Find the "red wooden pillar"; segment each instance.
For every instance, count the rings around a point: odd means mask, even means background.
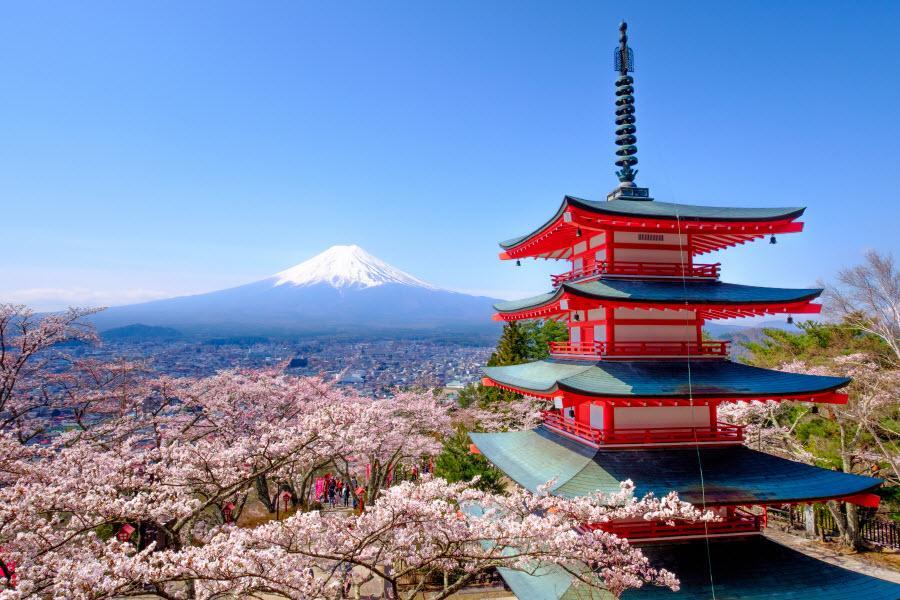
[[[615,265],[615,245],[612,241],[611,242],[607,249],[607,264],[610,272],[614,271]],[[610,231],[610,240],[614,239],[614,232]]]
[[[692,273],[693,261],[693,238],[692,234],[688,233],[685,236],[687,240],[685,251],[687,255],[685,263],[688,273]]]
[[[614,420],[614,405],[608,401],[603,404],[603,422],[605,431],[612,431],[615,429]]]
[[[581,424],[589,426],[590,424],[590,402],[581,402],[575,406],[575,420]]]
[[[615,339],[615,306],[605,306],[606,319],[605,323],[606,327],[606,340],[608,349],[613,346]]]
[[[586,325],[582,327],[582,331],[581,336],[582,342],[589,343],[594,343],[594,327],[591,325]],[[587,310],[586,313],[586,321],[587,319]]]

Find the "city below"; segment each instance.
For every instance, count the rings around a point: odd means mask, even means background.
[[[418,388],[444,388],[450,393],[481,378],[480,366],[485,365],[493,346],[406,340],[337,341],[320,339],[278,340],[243,338],[198,341],[171,340],[105,341],[101,344],[75,346],[71,352],[75,357],[105,360],[122,359],[145,362],[151,371],[175,377],[204,377],[226,369],[278,368],[297,376],[321,376],[340,385],[351,386],[361,394],[383,397],[399,389]]]

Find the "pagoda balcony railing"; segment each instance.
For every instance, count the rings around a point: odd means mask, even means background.
[[[689,444],[694,443],[742,443],[744,439],[744,427],[719,421],[714,426],[686,427],[618,428],[610,430],[598,429],[562,416],[558,411],[542,411],[544,425],[584,440],[598,446],[617,445]]]
[[[765,515],[756,515],[752,513],[740,510],[736,510],[733,515],[725,517],[718,521],[696,522],[680,522],[676,521],[674,525],[668,525],[663,521],[617,522],[613,521],[588,525],[585,529],[594,530],[599,529],[633,541],[673,538],[698,537],[704,537],[718,535],[742,535],[760,533],[765,523]]]
[[[562,283],[595,277],[606,276],[622,276],[656,278],[673,278],[718,279],[720,270],[720,263],[708,264],[694,264],[684,265],[680,263],[638,262],[614,261],[600,261],[592,265],[572,270],[568,272],[551,276],[553,285],[556,286]]]
[[[560,357],[586,359],[613,358],[640,358],[663,357],[698,358],[728,358],[730,342],[726,341],[712,341],[704,340],[700,342],[685,341],[681,342],[652,341],[644,342],[606,342],[602,341],[586,342],[549,342],[549,350],[552,357]]]

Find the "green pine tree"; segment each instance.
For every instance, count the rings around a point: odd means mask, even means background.
[[[566,341],[568,337],[568,329],[564,323],[548,320],[549,321],[511,322],[506,324],[495,349],[488,361],[487,366],[503,366],[519,364],[543,359],[549,357],[549,341]],[[475,404],[481,408],[487,408],[494,404],[513,401],[518,395],[512,392],[493,387],[485,387],[480,383],[467,385],[459,394],[458,403],[463,409]]]
[[[460,426],[452,437],[445,440],[442,452],[435,461],[435,474],[449,482],[468,481],[479,475],[479,480],[474,486],[486,492],[499,493],[504,493],[503,474],[495,468],[481,455],[472,454],[470,450],[471,441],[465,428]]]
[[[546,321],[532,321],[524,323],[512,322],[506,324],[494,352],[489,359],[487,366],[500,366],[513,365],[543,359],[549,357],[549,341],[564,341],[568,339],[568,330],[565,324],[556,321],[548,320]]]
[[[529,344],[529,340],[525,332],[518,322],[511,322],[504,325],[502,333],[495,350],[490,357],[487,364],[489,366],[502,366],[519,364],[528,361]]]
[[[540,360],[549,357],[549,343],[559,341],[567,341],[569,336],[568,328],[565,323],[552,320],[545,320],[543,321],[531,321],[522,325],[523,331],[527,341],[528,350],[527,355],[529,361]]]

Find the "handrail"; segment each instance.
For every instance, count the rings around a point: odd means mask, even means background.
[[[755,515],[746,513],[725,517],[718,521],[677,522],[672,526],[663,521],[605,522],[586,525],[588,529],[599,529],[630,540],[653,538],[679,537],[692,535],[729,534],[743,534],[761,531],[764,519],[763,515]]]
[[[557,412],[551,411],[542,411],[544,422],[556,428],[596,443],[601,443],[603,431],[570,419],[565,418]]]
[[[625,428],[618,428],[610,430],[598,429],[571,419],[566,418],[556,411],[542,411],[542,416],[545,424],[556,429],[569,433],[598,445],[610,445],[623,444],[636,445],[664,443],[715,442],[740,443],[744,438],[744,426],[717,421],[714,425],[704,426]]]
[[[550,355],[566,355],[578,357],[592,357],[661,356],[704,357],[719,357],[726,358],[729,353],[730,341],[716,341],[704,340],[699,342],[687,341],[677,342],[659,342],[655,341],[639,342],[605,342],[601,341],[587,342],[549,342]]]
[[[567,281],[605,275],[614,275],[644,277],[683,277],[703,279],[718,279],[721,263],[684,265],[680,263],[641,262],[627,261],[599,261],[589,266],[573,269],[569,272],[551,276],[552,282],[554,286]]]

